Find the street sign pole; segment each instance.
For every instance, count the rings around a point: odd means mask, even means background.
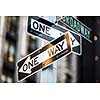
[[[70,82],[74,83],[78,81],[78,76],[77,78],[78,74],[77,76],[78,67],[78,63],[77,65],[78,60],[78,56],[77,55],[72,53],[68,58],[67,56],[66,62],[68,62],[68,68],[67,75],[68,73],[71,77],[71,78]],[[60,16],[59,18],[58,16],[58,21],[61,20]],[[82,45],[82,43],[80,43],[81,47]],[[64,26],[63,25],[65,24],[62,24],[63,28]],[[74,16],[76,19],[78,18]],[[82,40],[80,41],[82,42]],[[82,49],[82,47],[80,48]],[[60,25],[60,24],[59,23],[59,25]],[[66,28],[67,30],[67,27]],[[69,67],[70,67],[70,68],[69,69]]]
[[[42,69],[42,71],[37,73],[40,73],[40,79],[39,76],[37,77],[39,78],[41,83],[56,83],[57,81],[57,62],[52,63],[54,64],[48,65],[50,66],[46,69]],[[39,38],[38,43],[39,48],[43,46],[47,43],[47,41],[43,41],[42,39],[42,42]],[[37,80],[38,80],[38,79],[37,79]]]
[[[72,71],[72,82],[74,83],[78,81],[77,74],[78,69],[77,67],[78,65],[77,64],[78,60],[77,62],[78,58],[78,56],[73,54],[72,53],[71,59]],[[76,17],[75,17],[76,19],[78,18]],[[82,45],[81,43],[80,45]]]
[[[54,62],[54,63],[47,68],[48,69],[43,69],[41,73],[40,80],[41,83],[56,83],[57,81],[57,62]],[[42,17],[50,21],[55,22],[56,20],[56,16],[44,16],[46,17]],[[42,44],[40,39],[39,38],[39,47],[43,46],[46,42],[47,43],[46,41],[42,41]]]
[[[68,64],[71,68],[70,72],[71,74],[72,79],[71,82],[74,83],[78,81],[78,74],[77,76],[78,68],[78,63],[77,65],[78,60],[78,56],[74,54],[73,54],[69,56],[70,60],[70,64],[68,61]],[[78,18],[76,17],[75,17],[76,19]],[[79,44],[82,45],[82,44],[83,43]]]

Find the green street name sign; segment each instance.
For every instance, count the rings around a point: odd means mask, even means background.
[[[74,31],[81,34],[81,36],[85,38],[87,40],[92,43],[92,37],[91,32],[92,30],[84,24],[75,18],[71,16],[63,16],[60,21],[61,22],[66,25]]]

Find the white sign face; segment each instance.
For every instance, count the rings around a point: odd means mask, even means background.
[[[27,78],[28,77],[35,73],[41,69],[45,68],[49,65],[61,58],[70,54],[71,54],[72,48],[71,50],[71,45],[69,36],[69,32],[65,32],[67,33],[63,35],[50,43],[46,45],[40,49],[39,49],[28,55],[19,61],[17,62],[18,72],[18,81],[20,81]]]
[[[72,48],[72,52],[75,54],[80,55],[82,54],[82,45],[80,44],[82,40],[81,41],[81,36],[78,34],[74,32],[64,28],[65,27],[62,27],[58,25],[56,25],[46,20],[36,16],[31,17],[33,16],[29,17],[28,20],[28,27],[27,31],[30,32],[28,33],[34,35],[43,39],[50,41],[54,39],[56,39],[61,36],[65,34],[65,32],[69,32],[71,41]]]

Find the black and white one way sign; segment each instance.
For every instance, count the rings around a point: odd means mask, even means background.
[[[81,41],[82,43],[81,36],[81,35],[74,32],[58,25],[56,25],[53,23],[46,20],[41,17],[35,16],[29,16],[28,19],[28,24],[27,31],[29,35],[33,35],[41,38],[42,39],[46,39],[44,40],[50,41],[54,39],[56,39],[61,36],[65,34],[67,32],[69,32],[70,40],[71,38],[72,53],[79,55],[83,54],[82,53],[82,48]]]
[[[66,32],[65,34],[58,38],[52,41],[52,42],[37,50],[23,58],[19,61],[17,62],[18,72],[18,81],[24,80],[25,79],[35,73],[41,69],[45,68],[52,63],[57,60],[61,58],[70,54],[71,54],[72,48],[71,50],[71,45],[69,36],[69,32]]]

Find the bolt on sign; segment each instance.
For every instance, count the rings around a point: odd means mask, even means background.
[[[66,32],[65,34],[58,38],[54,40],[48,44],[41,48],[37,50],[23,58],[19,61],[17,62],[18,72],[18,81],[21,81],[27,78],[40,70],[45,68],[49,65],[63,57],[68,55],[71,54],[72,49],[71,46],[69,35],[69,32]]]
[[[81,36],[87,40],[92,43],[92,37],[91,32],[92,30],[84,24],[77,19],[71,16],[63,16],[58,22],[60,21],[61,22],[66,25],[74,31],[81,34]]]
[[[53,23],[49,21],[44,19],[44,18],[36,16],[29,16],[28,19],[28,24],[27,31],[29,35],[33,35],[38,37],[42,39],[44,39],[48,41],[50,41],[54,39],[56,39],[61,36],[65,34],[67,32],[69,32],[69,34],[71,41],[72,51],[74,54],[81,55],[82,53],[82,47],[81,43],[82,45],[81,41],[82,43],[81,35],[65,28],[58,25],[56,25]]]

